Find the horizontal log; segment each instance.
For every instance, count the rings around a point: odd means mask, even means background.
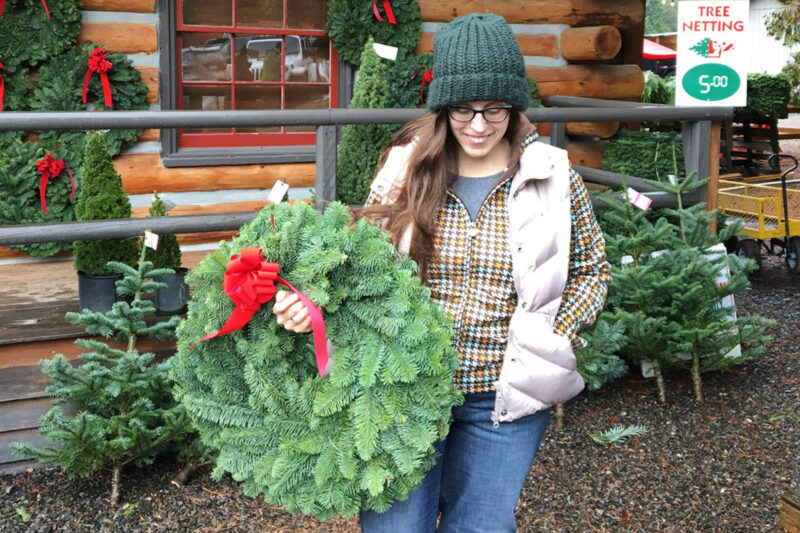
[[[153,53],[158,50],[157,36],[155,26],[151,24],[122,22],[98,22],[84,21],[78,38],[78,42],[92,42],[102,46],[110,51],[128,54]]]
[[[145,129],[142,134],[137,140],[137,142],[145,142],[160,141],[160,129]]]
[[[608,25],[599,26],[570,28],[566,29],[560,33],[560,45],[561,55],[566,59],[571,61],[605,59],[612,59],[618,54],[622,46],[622,35],[616,27]]]
[[[140,73],[142,81],[148,88],[147,99],[148,103],[158,103],[159,99],[159,83],[158,68],[156,67],[145,66],[135,67]]]
[[[567,150],[569,161],[574,165],[578,165],[593,168],[600,169],[602,165],[602,160],[607,143],[607,141],[572,141],[567,144]]]
[[[155,13],[155,0],[83,0],[82,5],[83,10],[119,12]]]
[[[445,2],[430,0],[419,1],[422,21],[448,22],[457,17],[472,13],[492,12],[502,16],[511,24],[566,24],[574,27],[583,26],[613,25],[622,30],[636,28],[644,24],[644,3],[640,0],[605,0],[599,3],[592,0],[471,0],[452,0]]]
[[[168,216],[212,214],[226,213],[248,211],[258,211],[264,208],[267,203],[266,199],[259,201],[222,203],[199,205],[178,205],[169,211]],[[150,207],[144,206],[142,207],[136,207],[132,209],[132,218],[147,217]]]
[[[524,56],[540,56],[556,58],[559,54],[558,37],[553,34],[517,34],[516,37]],[[416,49],[416,53],[428,53],[433,51],[433,41],[434,33],[426,32],[421,34],[419,43]]]
[[[607,139],[616,134],[620,127],[620,122],[568,122],[566,128],[568,135],[574,135],[600,137],[600,138]]]
[[[640,100],[644,85],[644,78],[640,67],[636,65],[569,65],[556,67],[527,66],[528,74],[536,79],[541,98],[558,95],[621,100]]]
[[[207,191],[230,189],[271,188],[276,180],[285,178],[290,187],[313,187],[315,182],[315,163],[244,165],[201,167],[167,168],[162,166],[159,153],[144,153],[142,154],[124,154],[114,159],[115,169],[121,174],[124,190],[129,194],[146,194],[155,191],[170,192]]]

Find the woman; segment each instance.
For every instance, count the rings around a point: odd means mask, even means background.
[[[403,127],[384,152],[367,204],[358,214],[380,222],[400,252],[408,253],[420,265],[420,273],[435,300],[453,317],[454,342],[462,363],[455,380],[466,401],[454,410],[449,436],[438,444],[439,459],[418,489],[383,513],[364,511],[360,516],[362,532],[504,532],[516,530],[514,511],[546,426],[549,407],[575,396],[584,386],[571,347],[579,345],[578,330],[591,324],[603,305],[609,274],[602,238],[580,177],[570,168],[565,151],[537,142],[535,129],[522,113],[528,106],[529,92],[523,58],[513,32],[501,16],[473,13],[441,27],[434,38],[434,68],[428,103],[431,113]],[[297,333],[311,330],[306,311],[292,296],[282,295],[275,308],[279,324]]]

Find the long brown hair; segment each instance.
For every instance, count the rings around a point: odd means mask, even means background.
[[[434,237],[437,213],[441,203],[445,200],[448,188],[458,172],[458,144],[450,130],[447,108],[434,113],[429,113],[405,125],[391,140],[381,158],[377,168],[383,168],[389,152],[393,147],[407,145],[416,139],[416,144],[408,160],[407,174],[403,183],[397,190],[391,193],[395,199],[391,204],[369,206],[356,211],[356,218],[364,217],[378,221],[391,236],[392,243],[397,247],[408,226],[412,227],[409,256],[418,263],[423,281],[427,278],[427,267],[434,255]],[[505,137],[511,140],[518,127],[520,114],[516,109],[512,109]]]

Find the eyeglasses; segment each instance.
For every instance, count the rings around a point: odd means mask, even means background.
[[[508,117],[512,106],[508,105],[504,106],[493,106],[482,109],[476,109],[469,107],[457,106],[449,108],[449,116],[454,120],[460,122],[471,122],[476,114],[481,114],[487,122],[502,122]]]

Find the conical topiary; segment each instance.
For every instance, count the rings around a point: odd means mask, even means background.
[[[89,132],[87,140],[84,161],[84,174],[76,208],[77,218],[81,221],[131,218],[131,206],[127,195],[123,189],[120,175],[114,169],[111,157],[101,134],[94,132]],[[74,269],[89,275],[99,275],[110,274],[106,266],[109,261],[116,261],[132,266],[137,264],[138,246],[135,238],[86,241],[74,241]]]

